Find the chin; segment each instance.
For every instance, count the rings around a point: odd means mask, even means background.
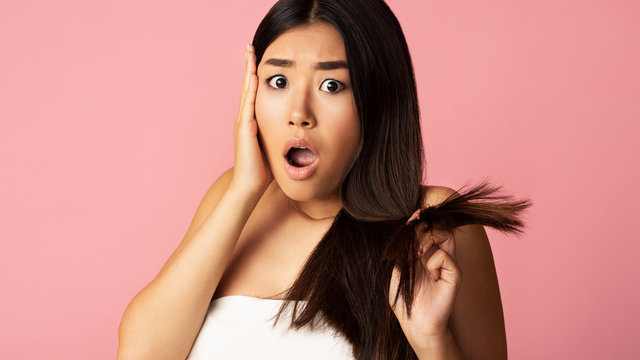
[[[307,182],[309,181],[303,182],[293,180],[284,175],[286,177],[280,181],[276,180],[278,185],[284,194],[288,197],[293,200],[302,202],[316,199],[318,196],[317,189],[315,189]]]
[[[313,179],[303,180],[304,181],[293,180],[284,173],[275,177],[275,181],[286,196],[293,200],[303,202],[313,200],[317,200],[326,196],[324,192],[325,189],[318,187],[318,181]]]

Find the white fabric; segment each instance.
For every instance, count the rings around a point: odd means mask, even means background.
[[[337,360],[354,360],[351,344],[334,330],[326,326],[320,326],[310,329],[306,326],[299,330],[289,329],[293,304],[285,310],[278,321],[276,328],[272,327],[276,314],[284,300],[259,298],[240,295],[230,295],[216,299],[211,302],[204,322],[187,359],[193,360],[210,359],[280,359]],[[299,302],[298,313],[303,308],[306,302]]]

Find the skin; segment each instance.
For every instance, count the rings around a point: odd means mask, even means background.
[[[234,167],[222,174],[212,185],[203,198],[184,238],[153,281],[137,294],[127,307],[119,328],[118,359],[171,359],[187,357],[201,327],[212,298],[230,295],[280,298],[296,279],[306,260],[328,229],[340,205],[337,189],[355,147],[358,131],[352,105],[352,93],[326,94],[317,91],[323,76],[309,70],[310,63],[344,55],[342,41],[330,29],[313,26],[291,32],[280,50],[290,52],[277,55],[297,57],[297,67],[286,74],[292,86],[280,93],[274,92],[270,99],[258,87],[255,58],[250,46],[246,53],[246,69],[234,131]],[[420,359],[506,359],[506,344],[499,290],[490,246],[482,225],[458,227],[451,239],[429,241],[429,237],[422,238],[425,248],[425,268],[429,274],[420,286],[434,290],[420,297],[410,320],[397,311],[396,315],[411,345]],[[318,179],[309,179],[304,186],[283,177],[278,165],[281,141],[292,133],[312,137],[322,158],[322,170],[317,173]],[[444,187],[423,186],[423,206],[439,204],[452,190]],[[258,141],[259,120],[267,153],[264,157]],[[291,207],[293,198],[308,214]],[[314,42],[320,46],[299,51],[300,47]],[[343,121],[329,126],[336,117]],[[262,98],[256,102],[258,90]],[[298,42],[290,47],[288,41]],[[270,102],[281,106],[270,107]],[[323,171],[333,167],[334,172]],[[460,282],[462,272],[465,280]]]
[[[348,73],[311,71],[309,65],[319,61],[334,60],[344,56],[344,46],[336,31],[321,25],[293,29],[267,49],[267,56],[291,57],[298,62],[286,72],[290,87],[266,93],[263,86],[267,68],[261,66],[258,79],[254,55],[250,46],[245,54],[246,68],[238,113],[234,125],[234,165],[214,182],[203,198],[184,238],[153,281],[138,293],[127,307],[119,327],[118,359],[184,359],[189,353],[205,318],[211,299],[229,295],[280,298],[296,279],[306,260],[328,229],[341,204],[337,195],[340,182],[355,152],[359,131],[350,90],[333,94],[321,92],[325,78],[345,76],[341,81],[348,86]],[[425,246],[424,267],[427,273],[419,287],[430,291],[419,295],[411,318],[404,317],[400,309],[394,310],[408,340],[420,359],[506,359],[506,344],[498,284],[489,243],[482,226],[473,225],[457,228],[453,237],[440,239],[420,238]],[[283,176],[280,159],[283,142],[290,136],[304,136],[314,140],[322,161],[315,178],[297,182]],[[427,186],[423,188],[423,206],[439,204],[452,190],[445,187]],[[266,154],[261,153],[258,137],[263,139]],[[293,199],[304,211],[292,206]]]
[[[315,70],[316,62],[346,60],[343,42],[337,30],[324,22],[291,29],[280,35],[266,50],[261,63],[256,69],[254,54],[249,50],[239,114],[236,124],[236,155],[234,168],[227,172],[228,192],[256,194],[260,199],[244,227],[229,265],[215,291],[214,298],[236,294],[263,297],[278,296],[293,283],[308,256],[330,225],[333,218],[342,206],[338,191],[348,167],[356,153],[360,132],[356,109],[347,69]],[[409,319],[402,310],[402,298],[394,311],[409,342],[421,359],[506,359],[506,341],[498,283],[490,247],[484,228],[478,225],[458,227],[452,236],[419,233],[419,237],[424,245],[423,262],[425,273]],[[302,181],[290,179],[284,170],[283,146],[290,137],[310,139],[316,147],[319,163],[313,176]],[[423,186],[423,206],[436,205],[454,191],[446,187]],[[266,59],[288,59],[296,64],[286,67],[265,64]],[[340,82],[337,93],[326,92],[332,79]],[[390,286],[394,290],[398,274],[394,271]],[[283,79],[284,88],[278,89],[277,79]],[[257,138],[261,139],[263,154],[258,146]]]
[[[342,207],[339,190],[345,174],[355,155],[360,136],[360,126],[349,75],[348,68],[321,70],[315,68],[316,62],[347,61],[342,39],[336,29],[323,22],[291,29],[277,37],[266,49],[260,64],[255,65],[255,54],[247,52],[247,64],[235,134],[235,165],[225,176],[230,178],[227,192],[255,193],[260,199],[243,229],[229,264],[214,294],[214,298],[236,294],[244,294],[257,297],[279,297],[295,280],[305,261],[331,225],[334,217]],[[282,153],[285,143],[292,138],[306,138],[313,143],[319,163],[310,179],[293,180],[285,172]],[[292,62],[291,66],[278,66],[267,64],[269,59],[285,59]],[[257,146],[259,136],[264,152]]]
[[[333,26],[320,22],[311,25],[293,28],[280,35],[267,48],[257,69],[258,83],[255,105],[255,115],[263,148],[273,175],[282,191],[295,202],[296,207],[315,219],[335,216],[342,206],[339,191],[344,175],[354,158],[360,135],[360,126],[348,68],[330,69],[316,69],[314,65],[319,62],[338,61],[347,62],[346,55],[340,34]],[[286,174],[284,166],[286,159],[282,156],[283,146],[291,138],[306,138],[314,144],[319,163],[311,177],[303,180],[293,180]],[[293,63],[288,65],[270,64],[270,59],[286,59]]]

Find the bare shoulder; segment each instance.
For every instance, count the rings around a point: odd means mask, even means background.
[[[210,213],[216,206],[222,196],[226,191],[231,181],[233,174],[233,167],[232,167],[222,173],[210,186],[204,195],[199,205],[197,213],[201,215]]]
[[[225,171],[214,181],[205,194],[202,201],[206,203],[210,202],[214,202],[216,203],[229,186],[233,175],[233,166]]]
[[[429,185],[421,185],[422,201],[422,207],[430,206],[434,206],[442,203],[447,197],[458,192],[450,188],[445,186]]]
[[[484,359],[507,359],[506,338],[503,313],[499,286],[490,243],[483,225],[471,224],[459,227],[454,230],[455,248],[455,259],[462,274],[462,284],[458,292],[449,323],[449,327],[456,342],[461,350],[463,358]],[[422,186],[422,206],[432,206],[442,203],[449,195],[458,194],[455,190],[445,186]]]

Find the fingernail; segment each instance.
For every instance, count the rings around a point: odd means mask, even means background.
[[[412,221],[416,219],[419,219],[419,217],[421,209],[419,209],[415,211],[406,223],[407,224],[408,224]]]
[[[247,51],[250,52],[251,52],[252,48],[251,50],[251,44],[249,43],[247,43]]]

